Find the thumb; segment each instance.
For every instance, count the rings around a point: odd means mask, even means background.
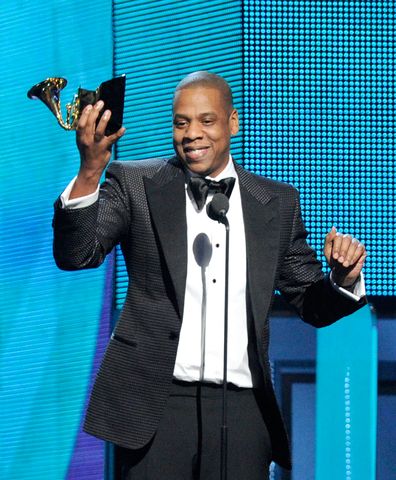
[[[332,226],[331,230],[328,232],[325,238],[323,252],[328,262],[330,261],[331,254],[332,250],[333,242],[337,234],[337,230],[335,226]]]

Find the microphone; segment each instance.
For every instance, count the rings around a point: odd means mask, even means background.
[[[213,249],[209,239],[207,235],[203,233],[198,234],[193,243],[193,252],[196,262],[204,271],[209,264],[212,256]]]
[[[225,194],[221,193],[216,193],[213,197],[212,201],[207,205],[207,213],[210,218],[226,225],[227,223],[226,215],[229,209],[229,199]]]

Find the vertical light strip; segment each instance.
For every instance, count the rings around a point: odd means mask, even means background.
[[[377,409],[377,332],[376,319],[368,306],[331,326],[318,330],[317,359],[317,400],[316,423],[316,480],[344,479],[349,480],[374,480],[376,469],[376,431]]]

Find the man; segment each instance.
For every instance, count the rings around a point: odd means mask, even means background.
[[[93,390],[85,424],[86,431],[118,445],[123,465],[123,477],[129,479],[220,479],[220,443],[224,300],[224,227],[207,216],[205,207],[213,196],[213,191],[224,191],[229,197],[230,243],[228,401],[228,479],[267,479],[270,460],[290,469],[290,457],[287,438],[272,388],[268,357],[268,314],[275,289],[279,290],[306,321],[318,327],[328,325],[364,305],[360,275],[366,254],[364,246],[348,235],[337,234],[334,226],[325,238],[324,254],[332,270],[331,278],[324,277],[314,253],[307,244],[297,193],[291,186],[253,175],[233,163],[230,154],[230,138],[239,131],[238,114],[233,106],[230,88],[223,78],[207,72],[195,72],[181,81],[175,91],[173,105],[173,139],[176,157],[168,161],[115,162],[107,169],[107,181],[98,189],[99,180],[110,159],[112,145],[125,133],[124,128],[107,138],[104,134],[111,112],[105,111],[97,126],[96,121],[103,106],[101,102],[84,110],[78,125],[77,142],[81,158],[80,171],[56,204],[54,224],[54,255],[60,268],[75,269],[97,267],[116,244],[120,242],[131,281],[123,310],[110,342]],[[203,177],[224,182],[211,185]]]

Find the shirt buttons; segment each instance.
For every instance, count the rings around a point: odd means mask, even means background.
[[[215,282],[218,280],[214,279],[212,281],[213,283],[217,283]]]

